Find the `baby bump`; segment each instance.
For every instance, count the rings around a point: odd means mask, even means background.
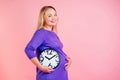
[[[64,70],[65,69],[65,65],[67,62],[66,57],[62,55],[60,55],[60,63],[56,69],[59,69]]]
[[[60,61],[61,59],[60,63],[57,68],[53,69],[55,70],[49,73],[46,73],[41,71],[41,72],[37,74],[37,79],[35,80],[69,80],[67,79],[68,77],[67,78],[68,74],[67,70],[65,70],[65,65],[67,62],[68,61],[64,58],[66,57],[60,56]]]

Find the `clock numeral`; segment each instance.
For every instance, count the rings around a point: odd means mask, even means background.
[[[55,65],[54,68],[56,67]]]
[[[48,66],[48,67],[53,68],[53,65],[52,67],[51,62]]]
[[[43,62],[44,61],[44,57],[42,55],[40,58],[40,62]]]
[[[55,60],[58,64],[59,62],[60,61],[55,59]]]
[[[52,50],[47,50],[47,55],[52,55]]]

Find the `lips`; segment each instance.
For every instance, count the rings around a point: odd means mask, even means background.
[[[53,20],[55,21],[49,21],[52,23],[56,23],[57,20]]]

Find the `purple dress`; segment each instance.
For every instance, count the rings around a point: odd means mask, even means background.
[[[54,69],[55,70],[49,73],[42,72],[42,71],[37,68],[36,69],[37,73],[36,78],[36,80],[68,80],[68,73],[65,69],[65,63],[67,63],[66,56],[66,54],[62,51],[63,45],[56,33],[52,31],[47,30],[43,28],[42,28],[38,30],[34,33],[34,34],[32,38],[27,45],[25,49],[25,52],[28,58],[30,59],[34,57],[37,57],[37,59],[40,54],[38,51],[43,50],[47,48],[52,48],[58,51],[58,52],[60,56],[60,63],[58,67]]]

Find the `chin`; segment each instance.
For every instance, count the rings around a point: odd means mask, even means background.
[[[57,24],[56,22],[54,23],[49,23],[49,25],[54,26]]]
[[[56,26],[56,24],[51,24],[51,26]]]

